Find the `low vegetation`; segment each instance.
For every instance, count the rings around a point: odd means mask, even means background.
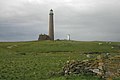
[[[120,42],[111,42],[113,43],[105,42],[99,42],[95,41],[91,42],[73,41],[33,41],[29,42],[0,42],[0,80],[101,80],[99,77],[90,75],[68,75],[65,76],[53,74],[56,72],[59,72],[65,64],[67,61],[74,60],[82,60],[89,59],[87,58],[85,53],[95,52],[100,53],[110,53],[111,57],[112,56],[120,55],[120,46],[119,48]],[[92,54],[92,58],[88,58],[91,59],[95,58],[95,57],[100,54]],[[120,78],[118,77],[113,80],[119,80]],[[100,44],[101,43],[103,44]]]

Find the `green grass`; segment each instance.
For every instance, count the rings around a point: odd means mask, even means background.
[[[100,80],[98,77],[94,76],[88,76],[72,75],[68,76],[52,75],[52,72],[56,72],[60,71],[66,62],[66,61],[71,60],[82,60],[87,59],[85,54],[82,53],[87,52],[93,52],[91,51],[100,52],[108,52],[113,54],[111,55],[115,55],[120,53],[120,49],[116,48],[112,49],[112,45],[120,44],[119,42],[112,42],[112,44],[109,44],[105,42],[101,42],[103,43],[102,45],[98,45],[99,42],[89,42],[71,41],[38,41],[40,42],[34,41],[30,41],[32,42],[0,42],[0,80]],[[94,56],[96,56],[95,54]],[[117,80],[116,78],[115,80]]]

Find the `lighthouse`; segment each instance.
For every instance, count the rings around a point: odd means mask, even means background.
[[[54,14],[52,9],[51,8],[49,15],[49,36],[50,40],[54,40],[54,20],[53,16]]]
[[[54,40],[54,21],[53,14],[54,16],[53,11],[51,8],[49,15],[49,19],[48,23],[49,21],[48,25],[49,29],[49,34],[48,35],[44,34],[40,34],[38,38],[38,41],[43,40]]]

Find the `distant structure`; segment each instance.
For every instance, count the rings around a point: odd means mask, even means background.
[[[70,40],[70,34],[67,34],[67,40]]]
[[[51,8],[49,15],[49,35],[44,34],[40,34],[38,40],[54,40],[54,20],[53,16],[54,14],[52,9]]]

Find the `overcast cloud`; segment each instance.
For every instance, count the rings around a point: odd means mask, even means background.
[[[55,28],[55,39],[66,39],[66,35],[69,34],[71,35],[71,39],[75,40],[96,41],[94,40],[111,41],[120,41],[120,0],[0,0],[0,41],[13,41],[32,40],[37,40],[39,34],[43,33],[48,34],[48,18],[49,10],[52,8],[54,10]]]

